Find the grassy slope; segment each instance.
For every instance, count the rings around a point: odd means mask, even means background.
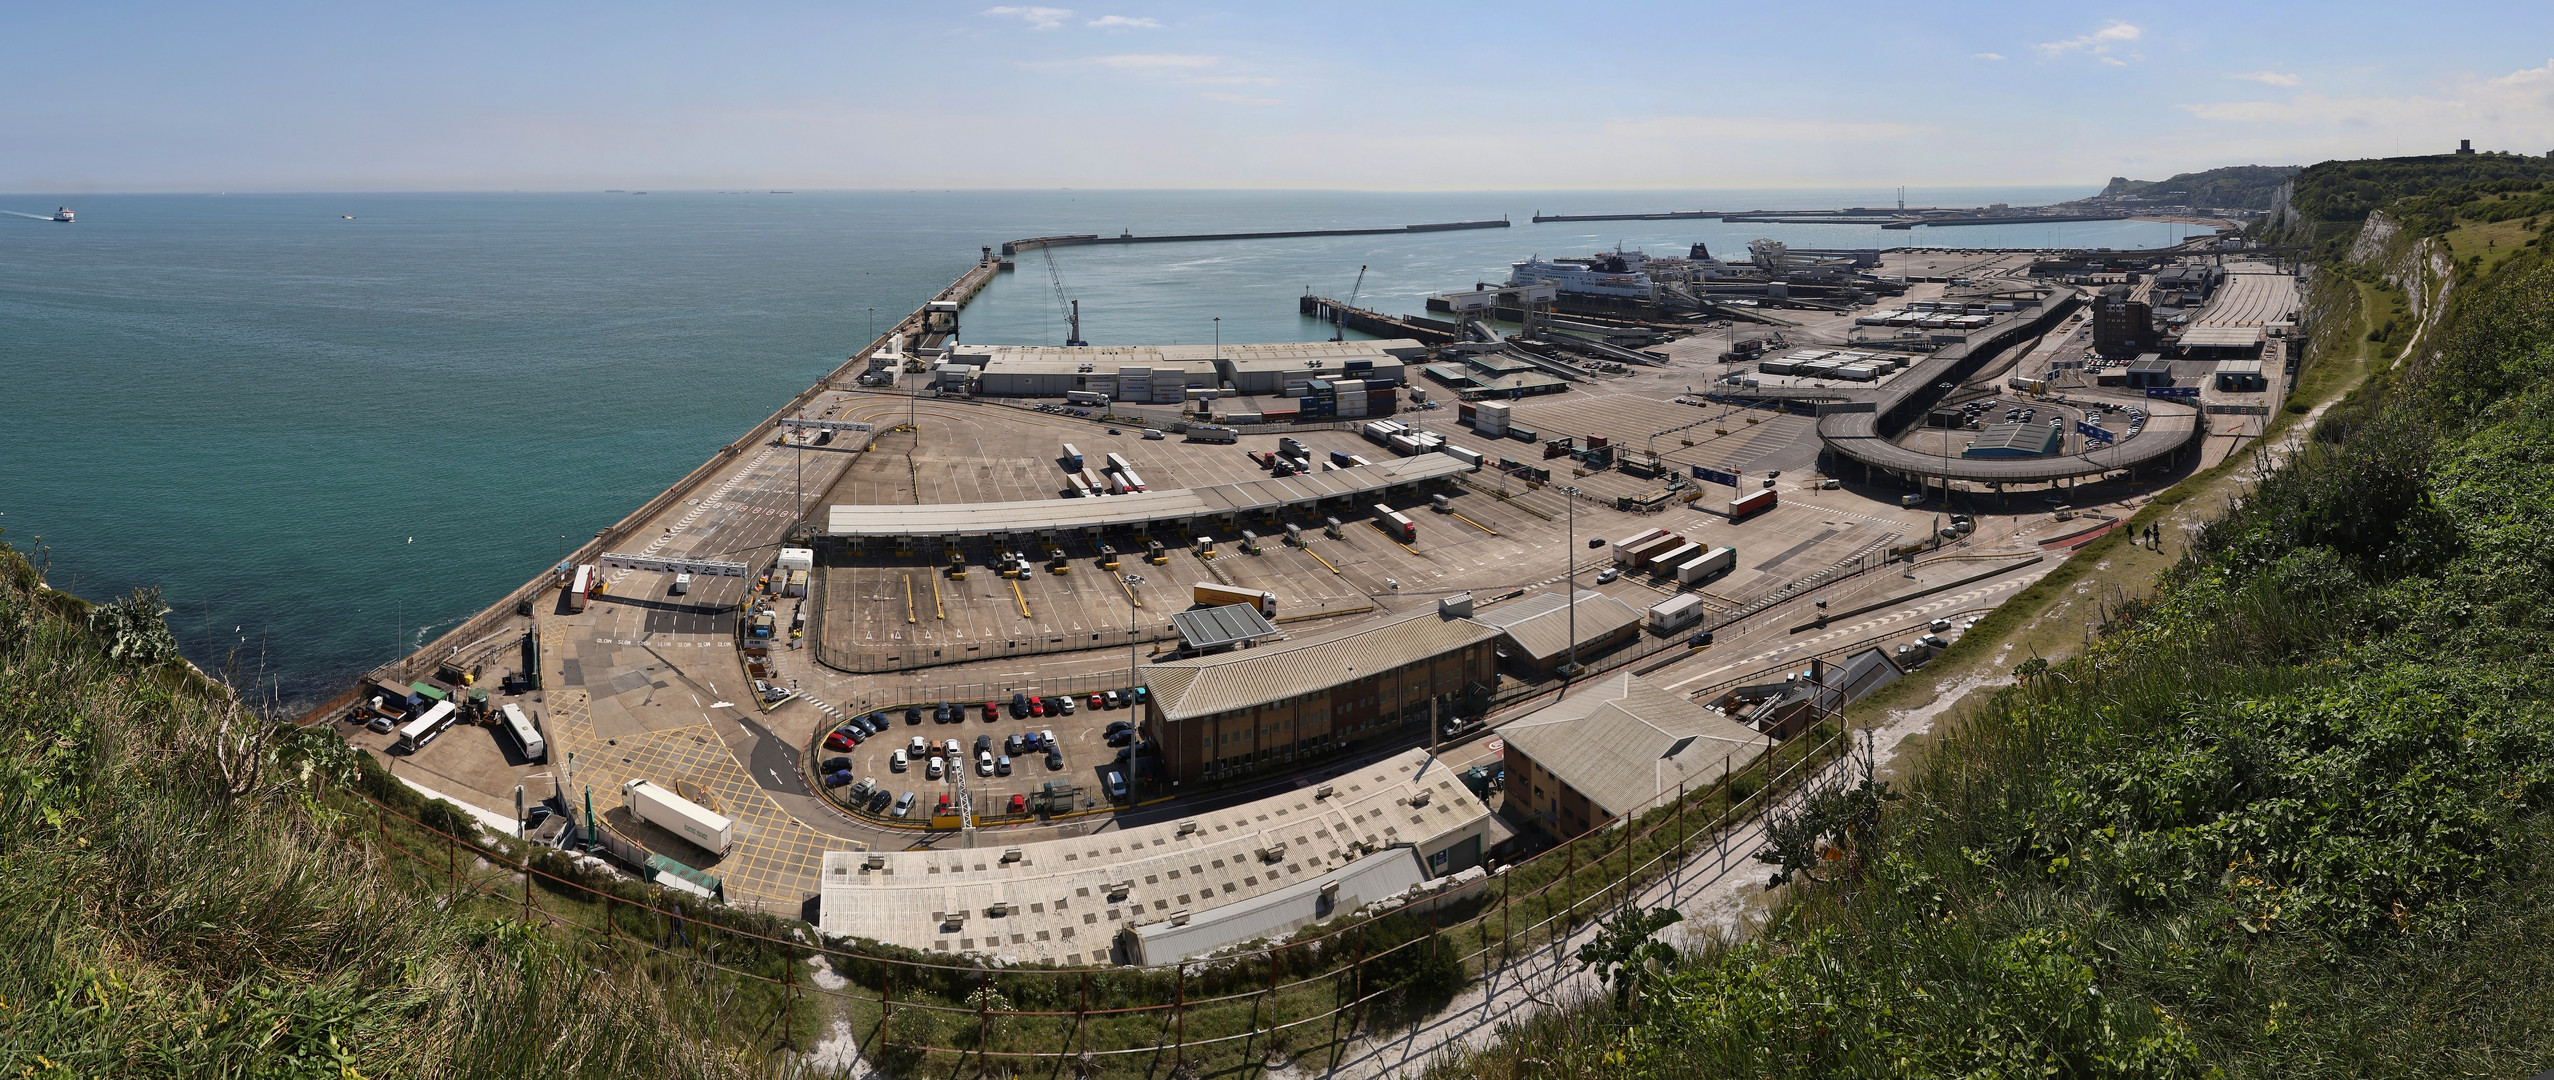
[[[417,833],[383,821],[350,788],[383,779],[331,734],[298,735],[243,715],[225,689],[178,665],[110,657],[86,603],[40,587],[34,567],[0,544],[0,1073],[36,1076],[730,1076],[744,1072],[737,1055],[721,1048],[709,993],[631,975],[629,965],[503,915],[509,909],[457,897],[412,864],[384,858],[375,838]]]
[[[2108,196],[2128,195],[2144,198],[2166,198],[2168,193],[2187,193],[2169,196],[2192,205],[2266,210],[2277,187],[2299,171],[2299,167],[2246,165],[2225,167],[2176,175],[2161,181],[2140,181],[2114,177],[2101,194]]]
[[[2468,282],[2425,364],[2384,367],[2319,426],[2308,453],[2259,485],[2085,655],[1957,715],[1911,769],[1908,796],[1846,861],[1856,879],[1799,892],[1757,940],[1687,959],[1645,991],[1649,1005],[1628,1013],[1601,1006],[1551,1015],[1445,1075],[1939,1074],[1943,1072],[2191,1075],[2526,1074],[2554,1057],[2554,834],[2542,809],[2554,792],[2554,720],[2541,691],[2554,555],[2540,542],[2553,515],[2554,273],[2538,246]],[[2387,290],[2335,275],[2317,298],[2331,305],[2310,389],[2377,366],[2408,334],[2368,340],[2398,303]],[[2080,568],[1998,613],[2006,632],[2042,615],[2080,584]],[[2126,553],[2108,540],[2078,564]],[[2165,498],[2139,516],[2190,510]]]

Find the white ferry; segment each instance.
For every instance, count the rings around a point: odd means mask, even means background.
[[[1566,259],[1547,261],[1536,257],[1513,264],[1508,286],[1551,283],[1563,292],[1654,300],[1656,289],[1648,275],[1640,270],[1645,258],[1639,252],[1603,254],[1590,259]]]
[[[62,223],[72,223],[75,218],[74,212],[65,207],[59,207],[50,220]]]

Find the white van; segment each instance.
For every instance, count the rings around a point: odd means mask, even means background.
[[[687,573],[678,573],[675,577],[671,589],[671,595],[683,595],[687,593],[691,582],[691,575]]]

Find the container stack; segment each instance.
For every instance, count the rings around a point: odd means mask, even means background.
[[[1473,430],[1486,437],[1502,437],[1508,433],[1510,427],[1512,404],[1507,402],[1480,402],[1472,415]]]

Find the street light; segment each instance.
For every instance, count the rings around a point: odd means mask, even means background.
[[[1146,580],[1141,574],[1127,573],[1122,575],[1129,602],[1129,635],[1128,639],[1130,667],[1129,688],[1129,705],[1131,709],[1134,688],[1138,685],[1137,678],[1138,657],[1137,640],[1137,618],[1135,598],[1133,592],[1134,587],[1144,584]],[[1157,730],[1156,739],[1161,735]]]
[[[1943,504],[1947,509],[1949,502],[1950,487],[1949,466],[1949,445],[1951,437],[1947,431],[1941,442],[1944,459],[1943,481],[1944,479]],[[1956,382],[1944,381],[1936,387],[1947,394],[1956,388]]]

